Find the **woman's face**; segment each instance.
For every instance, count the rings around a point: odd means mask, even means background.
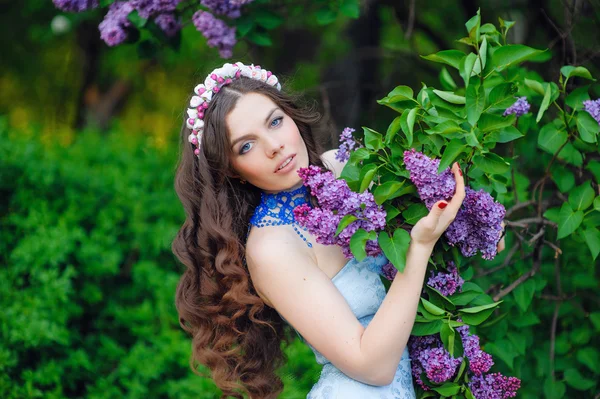
[[[277,192],[298,187],[303,183],[297,173],[298,168],[308,167],[308,154],[305,144],[293,119],[287,115],[270,99],[262,94],[254,93],[248,93],[239,98],[235,107],[226,118],[231,148],[233,153],[232,160],[233,165],[240,178],[257,187],[267,192]]]

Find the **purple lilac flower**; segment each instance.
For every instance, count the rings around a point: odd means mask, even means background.
[[[101,39],[104,40],[107,45],[112,46],[116,46],[126,40],[127,36],[126,28],[130,27],[131,24],[127,17],[133,10],[133,8],[129,2],[115,2],[110,5],[109,10],[104,19],[99,25],[100,35]]]
[[[232,55],[232,49],[236,42],[235,33],[235,27],[230,27],[223,21],[214,17],[214,15],[208,12],[200,10],[192,16],[193,23],[197,30],[201,32],[205,37],[209,46],[218,48],[221,58],[230,58]]]
[[[397,273],[397,269],[394,267],[392,263],[387,263],[389,264],[384,265],[382,269],[382,273],[385,278],[391,281],[393,281]]]
[[[98,7],[98,0],[52,0],[55,6],[62,11],[71,12],[80,12]]]
[[[469,387],[471,391],[476,399],[504,399],[516,397],[516,392],[520,387],[521,382],[518,378],[512,377],[506,377],[499,373],[490,374],[478,376],[474,376],[469,383]]]
[[[453,294],[457,291],[461,291],[464,280],[459,276],[457,267],[455,266],[453,262],[447,262],[451,265],[447,268],[449,273],[445,273],[441,272],[435,273],[431,270],[431,276],[428,281],[427,285],[435,289],[445,296],[449,296]]]
[[[174,36],[181,28],[180,22],[174,14],[161,14],[155,18],[155,22],[165,34],[169,37]]]
[[[431,348],[423,350],[419,353],[417,358],[428,379],[432,382],[439,384],[449,380],[455,375],[458,367],[462,363],[462,358],[453,358],[445,348],[441,347]]]
[[[355,129],[347,127],[341,132],[340,138],[340,144],[335,156],[336,159],[341,162],[344,162],[348,160],[350,156],[350,152],[354,150],[357,144],[352,135]]]
[[[469,257],[474,255],[481,250],[483,259],[491,259],[497,254],[497,247],[502,229],[501,223],[505,215],[506,210],[500,203],[496,202],[490,194],[482,190],[476,191],[467,187],[464,201],[455,219],[445,232],[446,237],[450,245],[457,245],[464,256]],[[404,153],[404,160],[406,167],[410,172],[410,178],[417,188],[420,197],[429,210],[438,201],[444,199],[446,200],[453,196],[455,189],[455,181],[449,167],[438,175],[439,160],[432,159],[413,149]]]
[[[483,259],[493,259],[497,253],[497,244],[502,231],[501,224],[504,218],[506,211],[503,205],[495,201],[491,195],[483,190],[475,191],[467,186],[465,199],[454,221],[448,228],[445,233],[447,239],[450,245],[458,245],[463,255],[467,257],[475,255],[479,249],[482,253]]]
[[[517,117],[519,117],[529,112],[530,108],[530,104],[527,101],[526,97],[522,96],[524,97],[519,97],[516,102],[507,109],[505,111],[502,116],[505,116],[513,114]]]
[[[455,329],[459,331],[463,345],[464,350],[464,354],[467,358],[469,362],[469,368],[475,375],[479,376],[486,372],[488,372],[494,363],[491,355],[480,349],[480,340],[478,336],[470,334],[468,324]]]
[[[595,99],[597,100],[587,100],[583,102],[584,106],[584,110],[587,111],[600,125],[600,99]]]
[[[222,15],[232,19],[240,18],[241,14],[240,9],[242,4],[237,4],[236,2],[228,0],[201,0],[201,4],[206,7],[210,9],[214,14],[218,15]]]
[[[440,159],[432,159],[414,149],[404,152],[404,160],[406,168],[410,173],[410,178],[417,188],[421,199],[429,210],[438,200],[448,200],[454,195],[455,189],[455,182],[454,177],[450,169],[448,168],[438,175],[437,171],[440,163]]]
[[[386,214],[382,207],[377,205],[372,194],[368,192],[356,193],[351,190],[345,181],[336,179],[332,172],[328,171],[323,172],[319,167],[311,166],[307,168],[302,168],[297,172],[303,181],[305,186],[309,187],[313,196],[317,199],[319,207],[311,208],[307,205],[297,207],[294,211],[296,221],[303,226],[316,237],[317,242],[326,245],[340,245],[344,254],[348,259],[353,256],[349,246],[352,235],[360,228],[369,231],[375,231],[382,230],[386,223]],[[350,214],[356,216],[357,220],[351,223],[336,237],[335,233],[342,218]],[[375,240],[369,240],[366,245],[366,251],[368,256],[376,256],[382,252]]]
[[[148,19],[155,15],[163,13],[167,13],[175,11],[176,7],[180,0],[130,0],[131,5],[137,10],[141,18]]]

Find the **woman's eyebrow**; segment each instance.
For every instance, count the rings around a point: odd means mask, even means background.
[[[265,119],[265,123],[267,123],[270,118],[275,111],[279,109],[279,107],[276,107],[272,109]]]

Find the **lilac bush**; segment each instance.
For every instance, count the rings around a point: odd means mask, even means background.
[[[497,253],[497,247],[502,230],[501,224],[504,218],[506,211],[503,205],[495,201],[490,194],[482,190],[476,191],[466,186],[466,196],[460,209],[455,219],[446,230],[445,235],[450,245],[459,247],[464,256],[470,257],[481,251],[483,259],[493,259]],[[410,178],[417,188],[420,197],[429,210],[438,200],[449,200],[455,192],[455,180],[450,168],[445,169],[439,176],[437,172],[440,160],[436,159],[431,159],[424,154],[412,149],[404,153],[404,161],[407,169],[410,173]]]
[[[463,284],[464,284],[464,280],[459,276],[457,267],[450,260],[448,268],[448,273],[441,272],[435,273],[431,270],[431,275],[427,282],[427,285],[435,289],[445,296],[449,296],[453,294],[458,291],[460,292]]]
[[[311,194],[317,199],[319,206],[314,208],[304,205],[297,207],[294,211],[296,221],[303,226],[316,237],[317,242],[326,245],[340,245],[345,256],[351,259],[350,240],[355,232],[361,228],[369,232],[382,230],[385,226],[385,220],[386,214],[382,207],[375,203],[373,195],[369,192],[357,193],[352,191],[344,180],[336,179],[333,173],[329,171],[322,171],[319,167],[311,166],[307,168],[301,168],[298,172],[304,183],[310,190]],[[347,215],[354,215],[358,219],[350,223],[336,238],[335,233],[342,218]],[[375,240],[369,240],[366,246],[367,255],[374,256],[382,253]]]
[[[346,127],[342,132],[340,136],[340,144],[338,149],[335,155],[336,160],[342,162],[346,162],[350,156],[350,152],[356,148],[354,147],[359,148],[352,134],[356,130],[352,128]]]
[[[499,373],[490,374],[478,376],[474,376],[469,383],[469,387],[471,391],[476,399],[504,399],[516,397],[516,391],[520,388],[521,382],[518,378],[512,377],[507,377]]]
[[[469,369],[474,374],[479,376],[486,372],[488,372],[494,363],[491,355],[483,351],[480,347],[480,340],[478,336],[470,334],[468,325],[464,325],[455,329],[460,333],[464,349],[464,354],[467,358],[469,362]]]
[[[69,12],[80,12],[84,11],[98,7],[98,0],[52,0],[55,6],[62,11]]]
[[[192,20],[195,27],[207,40],[208,46],[217,48],[221,57],[224,58],[230,58],[232,55],[232,48],[236,43],[235,32],[235,28],[229,26],[222,20],[217,18],[209,12],[200,10],[193,15]]]
[[[101,37],[109,46],[115,46],[125,41],[128,35],[126,30],[132,25],[127,16],[134,10],[130,2],[118,1],[111,4],[109,10],[104,19],[99,26]]]

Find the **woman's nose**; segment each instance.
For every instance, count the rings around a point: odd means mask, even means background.
[[[284,148],[284,144],[279,140],[275,138],[269,138],[267,142],[266,150],[269,157],[273,157],[274,156]]]

